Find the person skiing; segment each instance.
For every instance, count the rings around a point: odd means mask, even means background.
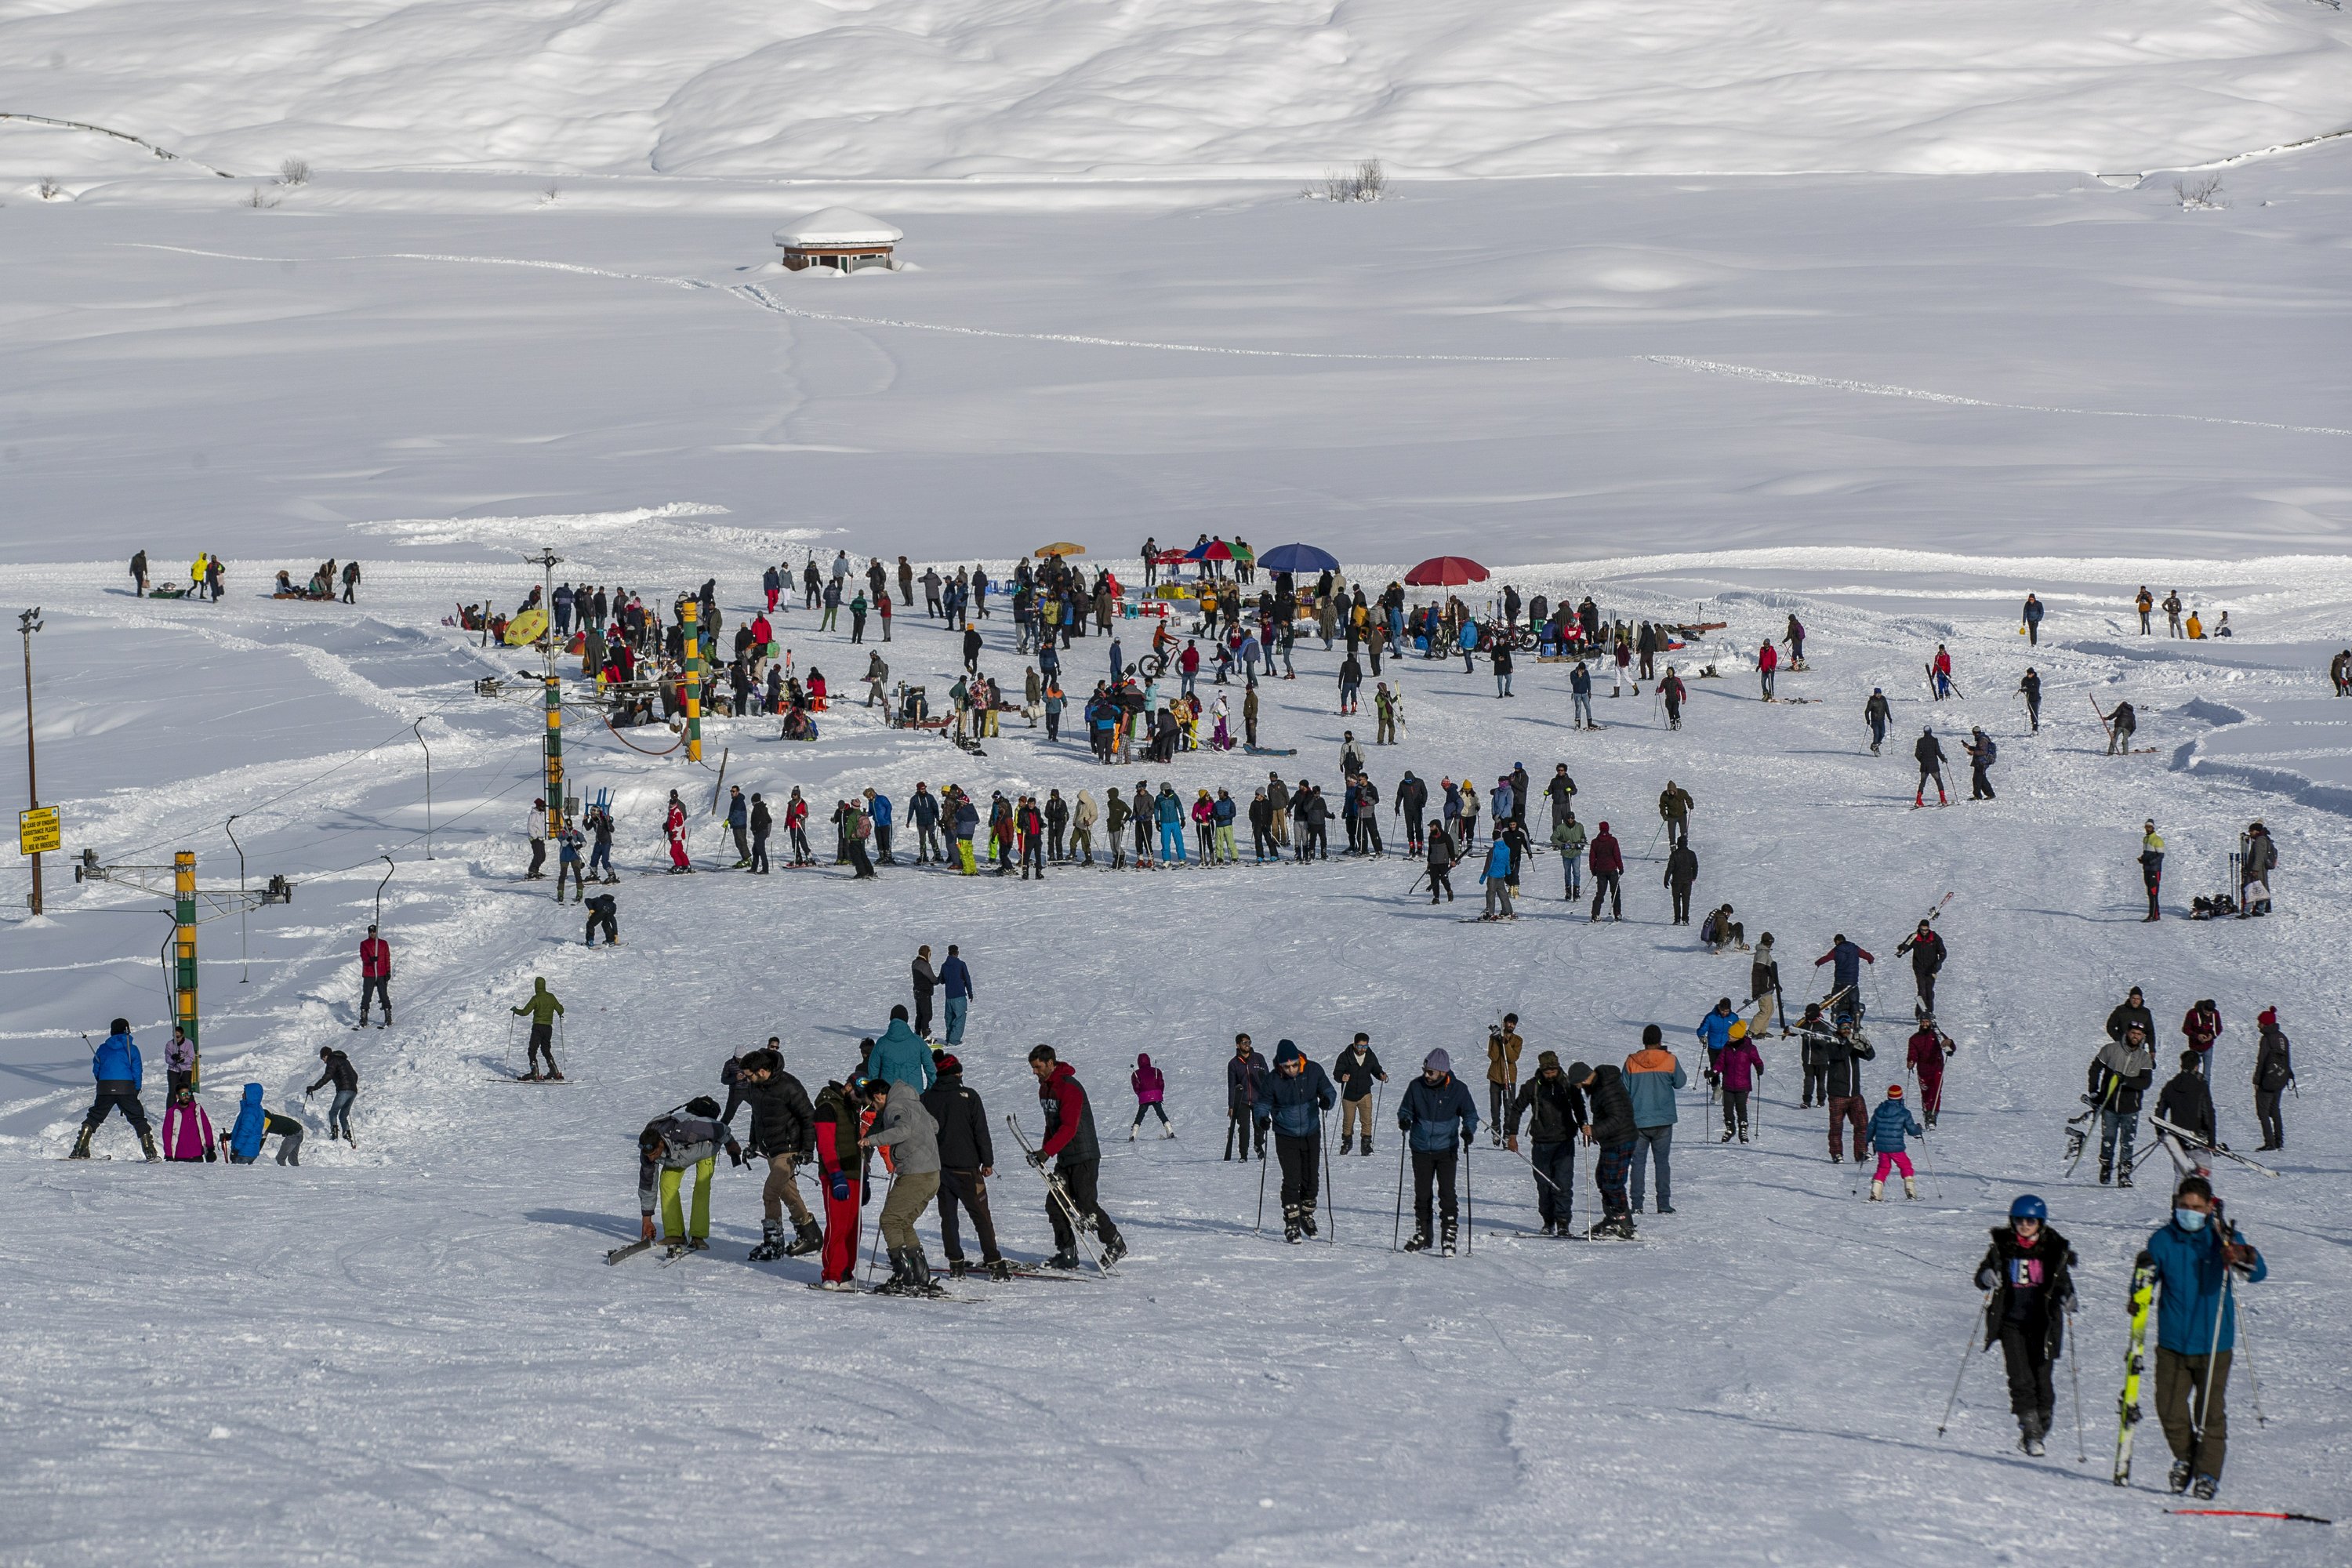
[[[1374,1085],[1386,1083],[1389,1078],[1370,1046],[1369,1035],[1358,1031],[1349,1047],[1339,1054],[1333,1069],[1341,1095],[1342,1140],[1339,1152],[1342,1156],[1350,1152],[1351,1143],[1360,1131],[1363,1156],[1372,1153]]]
[[[1969,761],[1971,772],[1971,800],[1997,798],[1989,778],[1989,770],[1997,759],[1997,744],[1979,727],[1972,727],[1969,741],[1963,742],[1963,749]]]
[[[1647,1165],[1654,1163],[1657,1189],[1656,1214],[1664,1215],[1676,1213],[1671,1203],[1671,1145],[1678,1113],[1675,1095],[1687,1084],[1687,1073],[1672,1052],[1664,1047],[1662,1028],[1654,1024],[1643,1026],[1641,1049],[1625,1058],[1622,1081],[1632,1105],[1634,1128],[1631,1169],[1631,1214],[1642,1212]]]
[[[1845,1128],[1852,1125],[1854,1162],[1858,1166],[1864,1158],[1866,1121],[1860,1084],[1861,1062],[1874,1059],[1874,1046],[1858,1031],[1853,1019],[1842,1016],[1821,1049],[1823,1089],[1829,1111],[1828,1141],[1832,1164],[1843,1163]]]
[[[813,1104],[815,1154],[825,1215],[822,1239],[821,1276],[812,1288],[854,1292],[865,1182],[863,1152],[856,1147],[861,1130],[861,1111],[853,1091],[839,1081],[827,1081]]]
[[[2256,1112],[2263,1138],[2260,1150],[2276,1150],[2284,1147],[2284,1127],[2280,1103],[2282,1095],[2295,1081],[2289,1040],[2279,1027],[2276,1009],[2265,1008],[2257,1017],[2261,1033],[2252,1079]]]
[[[163,1158],[173,1162],[215,1162],[218,1158],[214,1130],[206,1113],[195,1100],[194,1089],[184,1086],[173,1089],[165,1115],[163,1134]]]
[[[2157,921],[2161,919],[2158,897],[2166,843],[2157,831],[2153,820],[2145,821],[2138,861],[2148,902],[2148,910],[2142,923]]]
[[[1734,1024],[1734,1034],[1716,1058],[1716,1070],[1720,1081],[1723,1102],[1724,1130],[1718,1142],[1728,1142],[1736,1136],[1742,1144],[1748,1142],[1750,1096],[1764,1064],[1755,1040],[1755,1032],[1745,1027],[1744,1024]]]
[[[350,1112],[359,1087],[358,1074],[344,1051],[322,1046],[317,1054],[323,1067],[320,1077],[304,1090],[306,1098],[331,1083],[334,1090],[327,1118],[330,1140],[339,1137],[352,1146],[356,1146],[350,1124]]]
[[[1860,965],[1865,962],[1874,966],[1874,956],[1841,932],[1834,935],[1830,950],[1815,961],[1817,968],[1825,963],[1832,965],[1832,987],[1833,1016],[1841,1020],[1860,1018],[1864,1011],[1859,995]]]
[[[2038,733],[2042,688],[2041,679],[2034,668],[2029,667],[2021,679],[2018,690],[2024,697],[2029,715],[2030,732]]]
[[[1938,1029],[1933,1014],[1922,1009],[1918,1028],[1906,1044],[1906,1060],[1917,1080],[1920,1091],[1920,1110],[1928,1130],[1935,1128],[1940,1110],[1944,1068],[1948,1058],[1958,1050],[1955,1042]]]
[[[2063,1350],[2064,1327],[2076,1303],[2072,1270],[2076,1259],[2068,1241],[2047,1224],[2047,1206],[2040,1196],[2025,1193],[2011,1201],[2009,1225],[1991,1228],[1990,1246],[1975,1274],[1976,1287],[1984,1292],[1984,1349],[2000,1342],[2003,1352],[2012,1412],[2020,1426],[2020,1447],[2029,1456],[2042,1457],[2056,1403],[2053,1370]]]
[[[1457,1205],[1454,1177],[1462,1149],[1474,1140],[1478,1122],[1475,1101],[1468,1089],[1453,1076],[1449,1054],[1441,1047],[1427,1053],[1421,1076],[1409,1085],[1401,1099],[1397,1124],[1410,1149],[1414,1186],[1415,1231],[1403,1246],[1407,1252],[1425,1251],[1432,1246],[1433,1215],[1442,1226],[1438,1245],[1444,1255],[1452,1257],[1455,1248]]]
[[[641,1240],[656,1239],[654,1215],[658,1185],[666,1243],[675,1250],[708,1250],[709,1196],[716,1156],[722,1145],[736,1166],[743,1163],[742,1149],[718,1119],[719,1108],[716,1100],[700,1095],[676,1110],[648,1121],[639,1134],[638,1193],[641,1208]],[[681,1213],[681,1182],[689,1168],[696,1175],[690,1226]]]
[[[1601,821],[1591,842],[1588,858],[1594,891],[1590,915],[1590,921],[1597,923],[1604,898],[1610,903],[1612,922],[1622,920],[1622,894],[1620,884],[1623,865],[1622,849],[1607,821]]]
[[[1675,668],[1670,665],[1656,689],[1662,698],[1670,731],[1679,731],[1682,726],[1682,710],[1687,700],[1687,688],[1677,673]]]
[[[1039,1084],[1038,1096],[1045,1119],[1045,1139],[1030,1162],[1042,1172],[1048,1159],[1055,1162],[1055,1173],[1068,1205],[1077,1212],[1078,1223],[1094,1231],[1101,1242],[1103,1267],[1114,1266],[1127,1250],[1122,1236],[1100,1204],[1098,1193],[1100,1152],[1089,1099],[1069,1064],[1059,1062],[1052,1047],[1042,1044],[1031,1049],[1027,1061]],[[1046,1206],[1056,1241],[1056,1251],[1046,1266],[1068,1270],[1078,1267],[1076,1226],[1050,1191]]]
[[[159,1162],[161,1157],[140,1096],[143,1079],[142,1059],[127,1018],[118,1017],[111,1021],[110,1034],[93,1051],[91,1068],[95,1087],[94,1098],[68,1158],[89,1159],[92,1137],[111,1111],[119,1109],[136,1132],[147,1161]]]
[[[1864,717],[1871,733],[1870,752],[1874,756],[1881,754],[1881,748],[1891,722],[1891,708],[1881,688],[1874,687],[1872,696],[1866,700]]]
[[[2132,1154],[2144,1094],[2153,1079],[2154,1058],[2144,1026],[2136,1021],[2126,1027],[2123,1040],[2109,1040],[2095,1056],[2088,1069],[2085,1103],[2096,1106],[2101,1115],[2099,1184],[2131,1187]]]
[[[766,1047],[745,1053],[740,1059],[719,1124],[730,1131],[738,1108],[749,1107],[750,1125],[744,1150],[746,1159],[765,1159],[769,1169],[761,1189],[762,1239],[747,1256],[751,1261],[765,1261],[814,1252],[822,1246],[822,1235],[798,1190],[796,1166],[809,1157],[814,1113],[801,1080],[784,1069],[778,1037],[771,1036]],[[794,1227],[794,1239],[787,1245],[783,1232],[783,1215],[788,1209]]]
[[[1936,979],[1947,958],[1947,947],[1928,919],[1922,919],[1914,931],[1898,944],[1896,954],[1910,956],[1920,1008],[1923,1014],[1933,1013]]]
[[[1263,1056],[1255,1051],[1247,1034],[1235,1035],[1235,1056],[1225,1064],[1228,1088],[1228,1131],[1223,1159],[1230,1161],[1235,1157],[1235,1143],[1239,1142],[1239,1157],[1246,1163],[1252,1156],[1251,1142],[1255,1131],[1256,1159],[1265,1159],[1265,1124],[1261,1109],[1265,1100],[1270,1069]]]
[[[1544,1236],[1568,1236],[1571,1230],[1574,1152],[1576,1139],[1588,1121],[1583,1094],[1567,1079],[1556,1051],[1539,1052],[1538,1073],[1522,1086],[1510,1103],[1503,1146],[1517,1153],[1521,1120],[1527,1119],[1532,1144],[1528,1155],[1536,1178],[1536,1198]]]
[[[1163,1138],[1174,1136],[1164,1110],[1166,1086],[1164,1073],[1153,1065],[1148,1053],[1139,1053],[1137,1064],[1130,1075],[1130,1085],[1137,1101],[1136,1112],[1130,1126],[1129,1141],[1134,1141],[1148,1111],[1158,1116]]]
[[[1425,841],[1425,862],[1433,905],[1439,902],[1442,895],[1445,901],[1452,901],[1454,895],[1450,884],[1450,873],[1456,860],[1454,841],[1446,826],[1442,824],[1432,824],[1428,830]]]
[[[940,1191],[941,1162],[937,1142],[937,1124],[919,1099],[916,1087],[907,1080],[868,1077],[863,1083],[865,1097],[874,1114],[873,1131],[861,1141],[861,1148],[890,1150],[893,1178],[877,1222],[893,1270],[889,1279],[877,1289],[877,1293],[933,1296],[945,1292],[933,1279],[914,1223]]]
[[[1590,1119],[1583,1131],[1584,1141],[1596,1148],[1595,1182],[1601,1195],[1604,1216],[1590,1234],[1633,1239],[1636,1226],[1627,1197],[1627,1179],[1637,1142],[1633,1107],[1621,1068],[1612,1064],[1589,1065],[1578,1060],[1566,1070],[1569,1080],[1585,1095]]]
[[[1913,1165],[1906,1148],[1906,1135],[1924,1136],[1924,1130],[1904,1103],[1904,1087],[1898,1083],[1888,1086],[1886,1097],[1873,1113],[1869,1124],[1873,1148],[1878,1161],[1870,1185],[1870,1202],[1882,1201],[1884,1184],[1891,1169],[1900,1170],[1906,1199],[1917,1198]]]
[[[392,1006],[387,991],[392,970],[389,944],[378,933],[378,927],[371,923],[360,946],[359,953],[362,973],[362,993],[357,1026],[366,1026],[371,1000],[381,1001],[383,1028],[392,1025]]]
[[[1305,1057],[1294,1041],[1279,1040],[1268,1095],[1276,1158],[1282,1173],[1281,1191],[1286,1242],[1295,1243],[1318,1234],[1314,1212],[1318,1203],[1323,1117],[1339,1103],[1337,1092],[1323,1068]]]
[[[918,1094],[932,1086],[936,1072],[931,1048],[909,1027],[906,1005],[893,1005],[887,1025],[868,1058],[864,1076],[870,1079],[887,1083],[899,1080],[913,1085]]]
[[[1942,773],[1944,752],[1930,726],[1927,726],[1915,745],[1915,754],[1919,769],[1919,780],[1915,794],[1915,808],[1924,805],[1924,792],[1931,779],[1937,790],[1939,805],[1948,805]]]
[[[2226,1393],[2236,1328],[2231,1272],[2250,1285],[2265,1279],[2268,1268],[2261,1254],[2224,1220],[2209,1182],[2193,1173],[2179,1183],[2169,1221],[2151,1235],[2143,1257],[2154,1270],[2158,1297],[2157,1411],[2174,1459],[2168,1478],[2173,1492],[2190,1491],[2201,1502],[2216,1496],[2227,1450]]]
[[[552,1055],[553,1020],[565,1011],[560,1000],[550,991],[543,977],[534,976],[533,994],[524,1004],[510,1010],[515,1016],[529,1016],[531,1020],[527,1056],[529,1069],[522,1081],[541,1081],[539,1061],[543,1054],[546,1061],[545,1079],[551,1081],[564,1081]]]

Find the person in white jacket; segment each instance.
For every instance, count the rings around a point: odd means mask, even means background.
[[[548,832],[548,816],[545,800],[535,798],[527,822],[527,831],[531,851],[531,859],[525,879],[542,879]]]

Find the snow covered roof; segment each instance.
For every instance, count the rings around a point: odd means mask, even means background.
[[[887,222],[836,205],[815,212],[780,226],[772,237],[779,246],[797,248],[891,244],[903,238],[903,231]]]

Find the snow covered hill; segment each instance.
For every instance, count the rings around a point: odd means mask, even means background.
[[[944,9],[919,0],[709,0],[451,5],[436,0],[256,1],[235,11],[146,0],[23,0],[0,7],[0,108],[114,126],[240,173],[273,171],[286,156],[339,168],[439,166],[774,177],[1030,175],[1316,174],[1334,162],[1378,155],[1401,173],[1491,175],[1653,172],[2138,170],[2217,157],[2343,129],[2352,20],[2307,0],[1989,0],[1963,6],[1896,0],[1689,6],[1626,0],[1487,0],[1461,7],[1377,0],[982,0]],[[0,161],[48,152],[46,134],[0,126]]]

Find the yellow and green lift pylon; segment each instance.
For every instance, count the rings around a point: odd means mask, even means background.
[[[685,653],[686,679],[684,689],[687,753],[690,761],[700,762],[702,757],[700,727],[703,663],[700,650],[698,598],[689,595],[681,607]]]
[[[175,852],[173,866],[175,931],[173,973],[175,1020],[191,1050],[191,1084],[201,1088],[201,1058],[198,1044],[198,975],[196,957],[196,909],[195,857],[192,851]]]

